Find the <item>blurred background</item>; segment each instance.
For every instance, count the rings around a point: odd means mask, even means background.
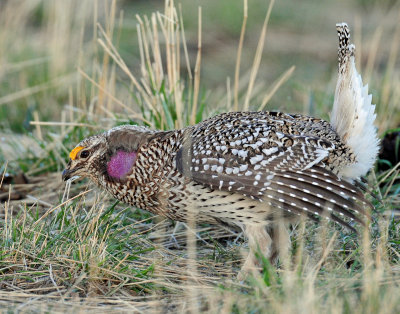
[[[161,0],[111,1],[1,0],[0,5],[0,130],[3,134],[13,132],[22,133],[38,131],[31,121],[74,121],[94,117],[89,115],[82,119],[82,112],[96,113],[92,106],[102,98],[93,82],[106,85],[116,99],[108,97],[109,104],[117,100],[139,112],[143,110],[138,99],[133,95],[131,81],[99,43],[101,36],[100,25],[110,37],[115,48],[130,71],[137,74],[141,71],[141,44],[138,40],[138,16],[145,22],[145,17],[158,10],[163,16],[166,4]],[[344,21],[349,24],[357,51],[358,68],[373,95],[373,103],[378,103],[379,133],[399,125],[400,63],[398,53],[400,38],[400,2],[393,0],[377,0],[301,1],[279,0],[274,4],[270,18],[255,87],[250,100],[250,109],[258,109],[266,90],[270,89],[286,71],[295,66],[266,104],[265,109],[305,113],[327,118],[332,104],[337,68],[337,40],[335,24]],[[202,37],[199,97],[205,108],[203,118],[219,111],[233,110],[225,100],[233,88],[238,47],[244,12],[244,2],[240,0],[189,0],[175,3],[183,22],[190,70],[194,72],[198,48],[198,15],[200,5],[202,12]],[[266,0],[250,0],[240,68],[242,87],[240,95],[244,94],[269,4]],[[181,55],[180,66],[182,80],[188,80],[187,61]],[[112,113],[124,117],[127,108],[110,106]],[[59,131],[59,126],[45,126],[39,132]],[[166,65],[166,56],[162,50],[162,63]],[[93,81],[84,78],[81,72],[86,73]],[[166,45],[160,35],[160,45]]]

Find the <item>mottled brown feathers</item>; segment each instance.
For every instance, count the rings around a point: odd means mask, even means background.
[[[233,112],[221,114],[184,129],[169,131],[153,131],[139,126],[121,126],[85,140],[76,146],[91,153],[83,159],[78,152],[63,174],[64,180],[76,175],[90,177],[93,181],[108,191],[116,198],[126,203],[178,221],[185,221],[191,216],[199,223],[215,223],[241,228],[249,239],[250,249],[255,251],[257,241],[266,257],[274,256],[272,241],[280,224],[295,221],[300,214],[316,220],[320,217],[328,218],[354,231],[354,222],[363,223],[365,217],[369,217],[367,208],[371,206],[355,184],[373,165],[379,144],[373,124],[375,116],[367,91],[355,70],[353,53],[354,47],[349,42],[350,35],[346,24],[339,24],[339,76],[331,122],[298,114],[288,114],[276,112]],[[251,267],[253,259],[249,256],[243,268]]]
[[[223,215],[227,205],[218,199],[236,195],[244,198],[245,212],[252,220],[267,224],[272,210],[277,209],[285,212],[285,216],[304,214],[311,217],[327,217],[352,229],[346,220],[362,222],[358,215],[367,215],[363,207],[367,203],[362,193],[354,186],[338,176],[341,167],[351,164],[354,160],[350,149],[344,145],[326,121],[305,116],[268,112],[235,112],[222,114],[204,121],[198,125],[180,130],[165,132],[152,131],[142,127],[130,126],[118,127],[94,138],[92,145],[87,139],[84,145],[96,147],[102,146],[102,153],[93,157],[92,178],[117,198],[127,203],[176,220],[186,220],[187,211],[191,210],[201,221],[214,223],[216,218],[228,224],[241,226],[247,220],[235,221],[235,203],[231,204],[227,213]],[[122,169],[123,177],[110,176],[106,169],[110,169],[110,161],[117,155],[130,156],[134,151],[135,163],[129,171]],[[113,173],[120,173],[113,164]]]
[[[240,194],[271,206],[277,206],[293,214],[305,214],[329,217],[333,220],[349,227],[342,217],[362,222],[353,212],[365,214],[362,204],[366,202],[363,196],[356,188],[339,178],[336,174],[341,166],[354,162],[350,150],[344,146],[326,121],[299,115],[292,116],[287,114],[263,112],[239,112],[220,115],[202,122],[185,140],[182,147],[178,152],[176,161],[178,170],[186,177],[211,188]]]

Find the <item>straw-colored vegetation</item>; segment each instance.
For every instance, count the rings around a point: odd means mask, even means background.
[[[65,187],[60,174],[66,163],[69,151],[83,137],[119,124],[134,123],[160,129],[179,128],[220,112],[239,109],[301,111],[327,118],[334,92],[336,49],[335,24],[349,15],[334,17],[335,11],[325,2],[303,1],[310,10],[327,7],[331,46],[314,37],[319,31],[318,26],[305,30],[306,54],[317,50],[326,55],[314,59],[315,64],[328,63],[327,78],[316,77],[320,66],[299,69],[308,78],[306,85],[291,62],[275,57],[271,63],[285,63],[276,76],[264,75],[266,65],[263,61],[272,19],[276,25],[295,24],[303,17],[289,12],[293,3],[286,1],[275,2],[219,1],[212,18],[222,17],[212,25],[205,15],[209,10],[170,1],[159,11],[128,2],[122,3],[124,11],[113,1],[30,1],[5,1],[0,4],[0,231],[0,308],[4,311],[69,312],[86,311],[99,312],[144,311],[213,312],[354,313],[393,313],[400,311],[400,226],[396,213],[399,203],[398,164],[383,172],[373,171],[368,178],[371,189],[378,199],[370,198],[377,207],[368,228],[359,228],[359,234],[350,234],[338,225],[316,225],[305,220],[292,230],[292,249],[289,257],[274,266],[262,258],[263,272],[241,283],[235,279],[245,250],[241,234],[209,225],[193,226],[169,221],[116,202],[84,180]],[[377,1],[359,1],[352,4],[361,13],[352,21],[358,66],[372,90],[378,113],[377,125],[381,134],[399,125],[400,91],[399,63],[400,23],[400,7],[395,1],[385,1],[383,6]],[[223,63],[230,62],[229,78],[215,87],[207,60],[211,60],[204,47],[218,48],[217,28],[229,25],[235,48],[227,47]],[[370,38],[361,35],[362,23],[366,17],[378,26],[374,32],[369,29]],[[293,49],[283,36],[294,37],[283,29],[278,37],[286,51]],[[283,53],[272,49],[268,56]],[[229,12],[238,12],[233,18]],[[213,1],[205,1],[205,7]]]

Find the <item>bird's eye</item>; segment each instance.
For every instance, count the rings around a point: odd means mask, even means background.
[[[88,150],[83,150],[80,155],[81,158],[85,158],[89,157],[90,154]]]

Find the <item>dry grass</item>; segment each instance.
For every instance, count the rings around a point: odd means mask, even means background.
[[[198,18],[198,41],[195,61],[190,59],[183,25],[182,10],[171,1],[166,1],[164,11],[136,17],[139,48],[138,68],[134,71],[126,63],[119,50],[123,13],[118,10],[115,2],[89,2],[75,15],[77,3],[31,1],[5,4],[1,20],[8,31],[0,34],[7,44],[12,42],[11,31],[21,35],[38,4],[42,4],[47,15],[49,46],[45,48],[52,57],[46,68],[48,80],[31,86],[22,78],[15,90],[0,98],[1,107],[41,92],[45,105],[61,100],[66,105],[51,116],[54,122],[48,121],[38,107],[32,119],[37,145],[16,143],[7,146],[7,157],[18,152],[27,157],[17,163],[27,175],[29,184],[11,185],[3,174],[0,183],[0,196],[7,196],[1,206],[0,303],[5,311],[46,312],[121,312],[126,311],[151,312],[280,312],[287,313],[310,312],[397,312],[400,308],[399,294],[400,272],[399,265],[400,224],[391,210],[397,208],[400,201],[397,168],[370,176],[371,186],[382,198],[382,203],[374,200],[379,214],[368,229],[360,230],[360,236],[348,234],[338,226],[330,225],[317,226],[309,222],[302,222],[291,231],[293,243],[290,258],[282,261],[279,268],[262,259],[263,271],[241,284],[235,279],[244,251],[241,234],[215,227],[170,222],[115,202],[90,185],[80,182],[64,189],[59,173],[64,166],[70,148],[81,138],[100,129],[106,129],[118,123],[138,123],[161,129],[179,128],[221,111],[246,108],[256,99],[260,99],[259,109],[263,109],[281,85],[285,83],[295,69],[290,66],[267,91],[264,82],[256,81],[273,1],[266,13],[266,21],[261,30],[253,65],[250,69],[240,69],[241,51],[246,33],[247,15],[245,11],[233,85],[228,78],[226,92],[211,94],[201,88],[202,35],[201,9]],[[378,30],[369,54],[365,72],[380,89],[377,101],[380,132],[395,125],[399,107],[399,79],[396,64],[400,36],[393,37],[384,78],[373,78],[380,35]],[[8,68],[21,69],[45,62],[39,59],[26,63],[16,63]],[[15,160],[0,166],[1,174],[16,167]],[[6,19],[15,10],[19,13],[15,20]],[[60,89],[68,90],[67,96],[59,97]],[[20,199],[13,200],[13,195],[19,195]],[[51,125],[56,131],[48,132]],[[53,118],[59,113],[59,121]]]

